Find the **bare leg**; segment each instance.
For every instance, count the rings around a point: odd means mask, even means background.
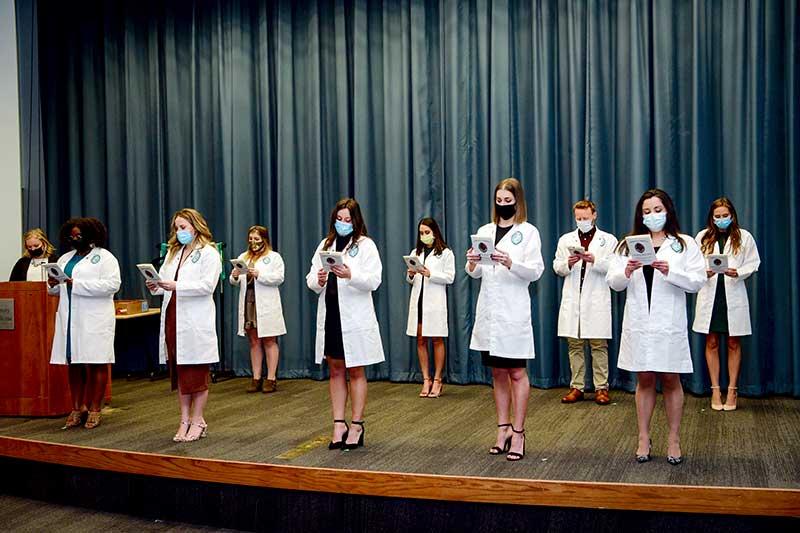
[[[363,421],[365,406],[367,398],[367,381],[363,367],[354,367],[348,369],[350,380],[350,385],[352,421]],[[346,441],[349,444],[357,443],[363,430],[362,426],[354,424],[351,428]]]
[[[426,397],[431,389],[431,381],[429,367],[428,338],[422,336],[421,331],[421,325],[418,326],[416,341],[417,339],[417,353],[421,371],[423,375],[423,381],[422,388],[420,392],[420,397]]]
[[[437,396],[441,394],[442,388],[442,377],[445,365],[445,359],[446,355],[445,348],[445,343],[443,338],[438,337],[432,339],[433,345],[435,369],[434,380],[432,389],[432,393]]]
[[[250,346],[250,352],[251,366],[253,375],[253,379],[258,380],[262,378],[262,367],[264,356],[264,352],[262,346],[261,339],[257,337],[257,329],[254,328],[246,330]]]
[[[275,337],[263,338],[263,342],[267,360],[267,379],[271,380],[275,380],[279,361],[279,346]]]
[[[679,374],[671,373],[665,373],[661,375],[666,413],[669,427],[668,446],[668,455],[674,457],[681,457],[680,438],[680,428],[684,399],[684,395]]]
[[[719,357],[719,334],[715,333],[710,333],[706,336],[705,351],[705,355],[708,368],[712,391],[711,404],[717,405],[722,403],[719,385],[720,364]]]
[[[87,387],[90,392],[90,399],[89,410],[95,412],[100,411],[102,407],[108,380],[108,364],[93,364],[87,365],[89,380]]]
[[[501,425],[510,423],[512,397],[509,370],[501,368],[492,368],[493,386],[493,392],[495,403],[497,419],[497,424]],[[512,434],[511,427],[498,427],[495,446],[503,450],[506,441]]]
[[[88,370],[84,364],[70,364],[68,367],[70,391],[74,411],[87,411],[87,406],[85,400],[88,377]]]
[[[639,435],[636,455],[648,455],[650,446],[650,423],[656,402],[656,374],[652,372],[639,372],[637,375],[637,384],[635,396],[637,412],[637,419]]]
[[[181,417],[181,423],[176,433],[176,438],[185,438],[189,428],[189,424],[191,420],[190,415],[192,399],[192,394],[181,394],[179,390],[178,395]]]
[[[348,390],[346,376],[347,371],[344,360],[330,358],[326,358],[328,365],[330,374],[329,385],[329,391],[331,399],[332,412],[334,420],[344,420],[348,394]],[[346,428],[343,424],[333,424],[333,430],[332,441],[337,442],[341,441]]]
[[[513,428],[518,432],[524,430],[528,402],[530,394],[530,387],[529,380],[526,368],[515,368],[509,370],[514,409],[513,418]],[[510,451],[523,454],[524,435],[516,432],[512,434],[512,441]]]
[[[187,438],[191,440],[199,438],[205,428],[206,424],[204,417],[204,409],[207,403],[209,394],[209,390],[207,388],[206,390],[188,395],[191,399],[192,409],[191,427],[187,433]]]
[[[728,349],[728,362],[729,384],[725,404],[730,405],[735,405],[737,401],[737,396],[738,378],[740,370],[742,354],[740,338],[736,337],[728,337],[727,343]]]

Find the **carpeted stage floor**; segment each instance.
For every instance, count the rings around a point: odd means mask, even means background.
[[[491,387],[446,385],[443,397],[436,399],[417,399],[419,385],[382,382],[370,383],[366,427],[366,448],[351,452],[327,451],[331,423],[326,382],[295,380],[279,382],[279,392],[269,395],[243,393],[247,380],[235,379],[213,384],[206,416],[210,437],[194,443],[172,443],[178,420],[177,401],[166,380],[114,380],[112,400],[99,429],[60,431],[63,419],[0,418],[0,435],[87,446],[183,456],[345,469],[534,479],[779,488],[800,488],[800,400],[787,398],[741,399],[738,412],[711,412],[708,398],[686,397],[682,435],[683,454],[688,460],[676,467],[666,463],[666,426],[661,395],[654,419],[654,461],[639,465],[634,460],[636,428],[634,395],[612,390],[613,405],[601,407],[591,401],[565,406],[558,402],[565,389],[532,390],[526,427],[528,440],[525,460],[514,464],[485,453],[494,442],[495,426]]]

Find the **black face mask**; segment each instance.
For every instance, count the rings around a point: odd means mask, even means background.
[[[254,242],[249,243],[250,250],[254,252],[256,252],[261,251],[264,247],[265,243],[262,241],[258,243]]]
[[[70,242],[72,246],[76,251],[81,252],[85,251],[89,249],[89,244],[84,240],[82,236],[77,237],[71,237]]]
[[[44,251],[42,248],[36,248],[34,249],[29,249],[28,251],[29,255],[33,258],[36,258],[41,257]]]
[[[502,219],[506,220],[510,219],[515,215],[516,211],[516,204],[495,204],[495,210],[496,214]]]

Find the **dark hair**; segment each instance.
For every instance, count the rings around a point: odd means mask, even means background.
[[[500,218],[496,211],[496,198],[498,190],[505,190],[511,192],[515,198],[516,210],[514,217],[514,222],[518,224],[527,221],[527,207],[524,192],[520,181],[515,178],[510,177],[500,181],[496,186],[492,198],[492,219],[495,224],[499,224]]]
[[[431,229],[434,237],[433,250],[435,255],[440,255],[448,246],[442,235],[438,224],[432,217],[425,217],[419,221],[417,229],[417,234],[416,253],[418,256],[422,255],[425,244],[420,240],[419,233],[419,227],[425,225]]]
[[[358,202],[352,198],[343,198],[338,201],[332,211],[330,217],[329,230],[324,244],[323,249],[328,250],[333,244],[337,235],[335,225],[338,211],[345,209],[349,210],[353,226],[352,241],[354,244],[363,236],[368,236],[367,229]]]
[[[727,231],[730,241],[732,250],[734,255],[738,254],[741,247],[741,233],[738,221],[738,216],[732,203],[727,197],[720,197],[712,202],[708,213],[706,230],[701,242],[701,250],[703,254],[711,254],[718,239],[721,232],[714,223],[714,212],[716,208],[725,207],[730,211],[732,221]]]
[[[83,238],[88,244],[103,248],[107,245],[107,232],[106,228],[102,222],[96,218],[92,217],[76,217],[68,220],[62,225],[59,234],[59,239],[62,245],[70,246],[70,238],[72,229],[76,227],[80,229],[81,234]]]
[[[663,230],[666,235],[676,238],[681,244],[681,253],[685,249],[686,243],[680,235],[680,228],[675,207],[671,198],[665,191],[656,188],[646,191],[641,197],[636,205],[632,229],[626,236],[641,235],[647,235],[651,231],[644,225],[643,218],[643,203],[647,200],[654,197],[660,199],[666,210],[667,215],[667,219]],[[627,256],[628,250],[627,241],[623,237],[620,241],[617,247],[617,252]]]

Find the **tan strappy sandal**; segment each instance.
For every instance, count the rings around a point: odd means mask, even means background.
[[[93,429],[100,425],[101,419],[101,415],[100,411],[89,411],[88,418],[84,426],[87,429]]]

